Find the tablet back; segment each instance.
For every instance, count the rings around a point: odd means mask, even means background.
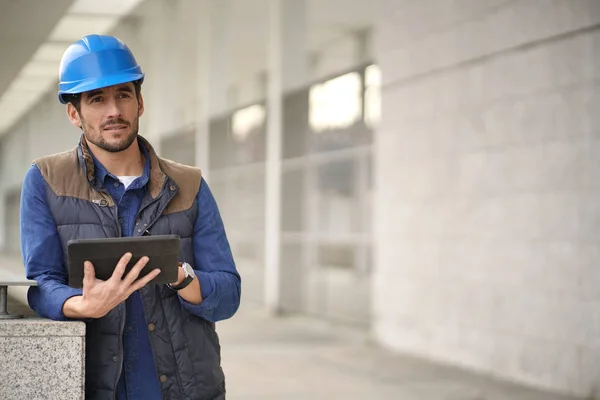
[[[162,284],[177,282],[178,276],[178,270],[180,246],[180,238],[176,235],[157,235],[152,236],[70,240],[67,244],[68,256],[69,286],[80,289],[83,285],[84,269],[84,261],[90,261],[94,266],[96,279],[107,280],[111,277],[118,262],[125,253],[131,252],[133,256],[126,268],[124,276],[128,273],[141,257],[145,256],[149,257],[149,261],[140,273],[138,279],[144,276],[156,268],[161,268],[161,273],[149,283]]]

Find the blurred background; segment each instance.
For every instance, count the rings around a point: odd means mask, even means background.
[[[0,247],[4,270],[20,270],[19,203],[22,178],[35,157],[72,149],[80,137],[56,97],[59,60],[67,46],[88,33],[110,33],[129,45],[147,76],[142,89],[146,109],[139,132],[150,141],[161,156],[200,167],[217,199],[242,279],[242,309],[237,317],[222,323],[224,362],[232,398],[551,399],[566,395],[594,398],[600,391],[600,0],[0,0]]]

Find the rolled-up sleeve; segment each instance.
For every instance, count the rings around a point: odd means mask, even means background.
[[[202,302],[198,305],[191,304],[180,297],[181,302],[188,311],[207,320],[215,322],[229,318],[234,315],[239,307],[241,295],[241,279],[236,267],[219,210],[216,202],[206,182],[202,180],[196,199],[198,208],[198,213],[194,227],[193,244],[195,265],[194,270],[199,281],[202,295]]]
[[[38,286],[30,288],[28,292],[28,304],[38,315],[55,320],[69,320],[63,313],[63,306],[66,300],[82,293],[80,289],[75,289],[68,286],[68,273],[63,261],[62,247],[55,222],[52,216],[46,200],[46,184],[38,167],[34,164],[27,172],[23,182],[20,207],[21,249],[27,278],[37,281]]]

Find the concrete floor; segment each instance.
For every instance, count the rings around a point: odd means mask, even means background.
[[[338,325],[301,316],[272,318],[258,307],[244,304],[232,319],[218,323],[217,329],[221,338],[222,352],[222,363],[227,378],[228,400],[330,400],[334,399],[353,400],[568,400],[575,398],[543,392],[488,378],[460,370],[388,352],[370,343],[365,333]],[[29,308],[18,303],[25,299],[26,288],[8,289],[12,297],[9,303],[9,311],[30,314]],[[22,270],[18,259],[8,259],[0,256],[0,272],[12,271],[18,275]]]
[[[271,319],[260,309],[246,306],[232,319],[218,324],[218,331],[222,341],[223,367],[227,376],[228,398],[236,400],[322,399],[437,400],[564,400],[573,398],[543,392],[493,380],[463,371],[388,352],[370,344],[366,336],[362,333],[324,322],[302,317]]]

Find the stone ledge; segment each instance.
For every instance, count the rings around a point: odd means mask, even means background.
[[[85,323],[80,321],[57,321],[41,318],[26,318],[24,319],[0,321],[0,337],[85,337],[86,328]]]
[[[34,317],[21,319],[0,320],[0,386],[0,399],[5,400],[41,399],[84,400],[85,361],[85,323],[80,321],[54,321],[47,319]]]

